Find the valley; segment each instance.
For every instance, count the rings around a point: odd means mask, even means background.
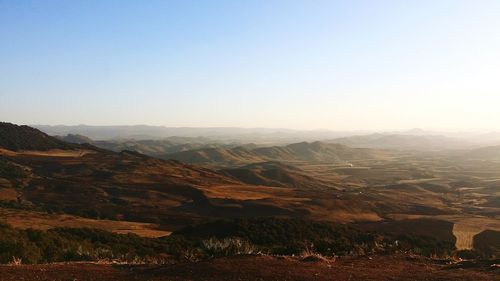
[[[0,151],[0,215],[3,222],[20,231],[66,232],[71,229],[88,228],[121,235],[136,235],[134,239],[177,239],[186,235],[185,229],[208,223],[222,221],[247,219],[266,224],[268,219],[299,220],[348,228],[369,233],[380,233],[385,241],[383,248],[400,247],[395,237],[423,237],[418,239],[437,239],[434,243],[443,243],[439,252],[455,255],[473,255],[495,257],[499,254],[500,220],[499,192],[500,162],[490,157],[483,159],[471,158],[469,152],[462,150],[426,151],[358,148],[324,142],[304,142],[279,146],[252,145],[214,148],[209,143],[207,147],[160,155],[155,152],[148,155],[132,150],[112,151],[99,146],[99,142],[68,143],[51,137],[35,129],[1,124],[6,127],[2,136],[4,145]],[[17,143],[17,127],[31,141]],[[362,250],[350,250],[377,253],[382,250],[375,245]],[[274,247],[264,243],[266,251],[275,252]],[[187,239],[212,239],[208,236]],[[151,150],[142,146],[141,151]],[[231,239],[223,235],[219,239]]]

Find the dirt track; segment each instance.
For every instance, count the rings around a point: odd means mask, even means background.
[[[49,265],[0,266],[0,281],[43,280],[60,281],[75,280],[81,281],[100,280],[106,281],[111,280],[173,280],[177,281],[192,280],[222,281],[227,280],[301,280],[428,280],[499,280],[500,273],[489,270],[469,269],[446,269],[445,266],[434,264],[425,259],[413,259],[406,257],[382,257],[350,259],[339,259],[335,262],[321,261],[303,261],[291,258],[242,256],[238,257],[214,259],[209,261],[162,266],[134,266],[102,265],[86,263],[57,264]]]

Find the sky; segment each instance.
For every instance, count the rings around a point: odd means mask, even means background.
[[[21,124],[156,125],[198,127],[254,127],[347,130],[381,130],[414,128],[463,130],[476,129],[500,129],[500,1],[474,0],[395,0],[339,1],[295,0],[161,1],[90,0],[84,1],[48,0],[42,1],[0,0],[0,120]]]

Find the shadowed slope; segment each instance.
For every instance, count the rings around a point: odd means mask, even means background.
[[[255,185],[273,186],[282,187],[291,187],[300,189],[323,188],[333,188],[325,182],[306,175],[306,172],[298,168],[278,162],[264,162],[246,165],[238,168],[223,169],[222,172],[235,178],[245,183]]]
[[[52,137],[36,129],[26,126],[20,126],[9,123],[0,122],[0,147],[13,151],[26,150],[38,150],[43,151],[53,149],[70,149],[77,148],[77,145],[70,144]]]

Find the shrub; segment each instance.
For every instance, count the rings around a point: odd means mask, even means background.
[[[234,255],[238,255],[253,254],[257,252],[254,246],[247,241],[243,240],[239,238],[226,238],[221,240],[214,238],[209,238],[211,239],[201,241],[202,249],[206,256],[211,257],[230,256]]]

